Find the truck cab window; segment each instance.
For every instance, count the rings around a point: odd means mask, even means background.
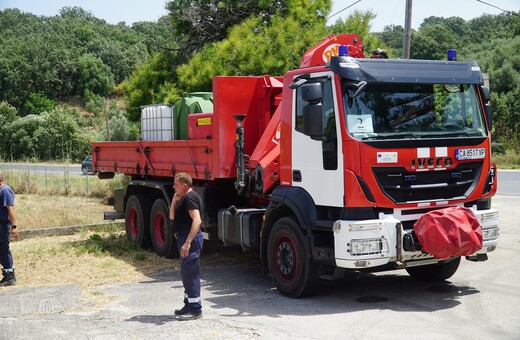
[[[317,78],[322,84],[323,94],[322,92],[323,118],[323,127],[322,150],[323,168],[326,170],[336,170],[338,161],[338,153],[336,125],[336,116],[334,108],[334,104],[331,79],[327,78]],[[301,87],[296,90],[295,130],[302,133],[303,133],[303,107],[308,104],[307,102],[302,99]]]

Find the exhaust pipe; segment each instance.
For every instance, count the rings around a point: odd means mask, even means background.
[[[235,142],[236,160],[236,175],[235,188],[239,195],[244,195],[246,186],[245,177],[245,166],[244,143],[244,129],[242,123],[246,116],[245,114],[237,114],[232,117],[237,121],[236,134],[237,138]]]

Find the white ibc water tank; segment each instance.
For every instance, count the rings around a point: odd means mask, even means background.
[[[149,141],[174,140],[175,138],[174,134],[173,113],[173,106],[169,104],[154,104],[152,105],[141,106],[141,136],[142,140]]]

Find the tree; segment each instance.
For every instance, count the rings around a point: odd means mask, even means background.
[[[391,54],[398,57],[402,55],[403,44],[404,40],[404,28],[400,25],[392,25],[384,27],[382,32],[378,34],[381,38],[386,46],[388,46],[392,52]]]
[[[55,103],[41,92],[36,93],[30,93],[26,102],[23,110],[25,114],[39,114],[43,112],[48,112],[52,111],[55,107]]]
[[[130,121],[140,121],[140,106],[156,103],[168,102],[167,95],[172,86],[171,84],[177,79],[173,65],[178,65],[177,55],[169,53],[158,53],[151,58],[149,62],[138,66],[130,78],[122,83],[120,87],[123,92],[128,105],[127,109],[128,113],[128,117]]]
[[[176,0],[168,3],[167,7],[174,32],[172,33],[177,37],[180,48],[186,56],[190,56],[194,52],[199,50],[208,43],[223,40],[226,36],[230,28],[242,22],[246,19],[253,16],[259,16],[267,20],[278,11],[282,11],[286,12],[287,9],[284,3],[291,1],[265,0],[197,0],[193,1],[185,0]]]
[[[336,34],[343,33],[355,33],[360,35],[366,55],[369,56],[371,52],[378,48],[388,50],[388,48],[383,41],[378,35],[370,33],[370,22],[377,16],[371,11],[364,12],[360,11],[354,11],[346,20],[339,19],[331,26],[327,29],[332,33]]]
[[[412,32],[412,35],[410,47],[410,57],[413,59],[441,60],[446,60],[447,56],[447,50],[455,48],[456,50],[461,44],[460,39],[447,27],[442,24],[435,24],[431,25],[426,25],[421,28],[420,31],[416,31]]]
[[[1,101],[3,102],[0,102],[0,125],[3,125],[8,124],[13,121],[17,118],[17,112],[16,108],[5,101]]]
[[[188,91],[210,91],[212,79],[215,75],[260,75],[264,74],[283,75],[286,71],[299,65],[302,55],[309,47],[326,37],[327,33],[325,25],[326,15],[330,10],[330,1],[312,1],[307,0],[298,2],[287,2],[287,14],[278,13],[272,16],[269,22],[266,22],[262,16],[252,17],[230,29],[228,37],[222,41],[208,44],[186,64],[179,67],[177,73],[179,81],[176,85]],[[180,93],[174,87],[170,93]]]
[[[114,80],[114,76],[108,66],[99,58],[91,54],[86,54],[79,58],[80,82],[80,87],[85,94],[87,90],[96,95],[106,96],[115,85]]]

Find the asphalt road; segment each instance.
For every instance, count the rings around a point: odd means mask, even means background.
[[[11,163],[0,163],[0,169],[4,171],[8,170],[15,172],[30,172],[31,174],[46,175],[63,175],[66,173],[72,176],[76,176],[83,175],[81,171],[81,164],[51,164]]]
[[[175,321],[172,311],[180,306],[184,294],[178,270],[162,272],[143,281],[126,284],[108,285],[93,288],[106,303],[95,305],[77,285],[30,288],[11,287],[0,289],[0,339],[260,339],[401,339],[405,338],[438,339],[520,339],[520,284],[520,196],[498,194],[493,203],[500,212],[501,229],[498,249],[490,254],[487,262],[474,263],[463,260],[457,273],[444,284],[429,284],[412,280],[404,270],[374,274],[350,273],[344,280],[325,283],[320,294],[309,298],[292,299],[281,296],[261,269],[257,258],[229,249],[222,255],[216,256],[214,252],[205,251],[203,258],[202,289],[204,316],[201,320],[186,322]]]

